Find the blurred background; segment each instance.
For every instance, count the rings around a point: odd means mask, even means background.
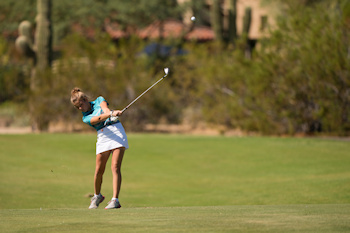
[[[137,0],[59,0],[1,0],[0,5],[0,129],[24,129],[34,132],[85,132],[94,131],[81,122],[81,113],[70,104],[70,90],[78,86],[93,99],[101,95],[105,97],[113,109],[122,109],[147,88],[163,76],[163,67],[170,67],[170,75],[133,105],[120,119],[128,132],[160,132],[208,133],[225,135],[254,133],[264,135],[318,135],[349,136],[350,129],[350,0]]]

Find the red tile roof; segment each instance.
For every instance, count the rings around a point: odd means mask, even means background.
[[[124,30],[122,30],[119,24],[115,22],[110,22],[109,20],[105,20],[105,29],[108,34],[114,39],[117,39],[129,37],[129,33]]]
[[[190,32],[186,34],[185,38],[188,40],[206,41],[210,41],[215,39],[215,34],[213,30],[211,28],[202,26],[197,26],[199,27],[194,27]]]
[[[209,41],[214,39],[215,35],[213,31],[210,27],[198,26],[193,27],[191,30],[186,29],[186,26],[182,22],[175,20],[167,20],[163,22],[157,21],[142,29],[138,29],[135,34],[139,36],[140,38],[145,39],[152,39],[159,38],[161,34],[161,36],[165,38],[178,38],[184,35],[186,40]],[[128,37],[131,33],[122,30],[119,24],[106,21],[105,26],[106,32],[114,39],[118,39]]]
[[[184,31],[184,27],[183,23],[180,22],[175,20],[168,20],[163,22],[157,21],[155,22],[143,29],[140,29],[138,32],[139,37],[143,39],[149,38],[153,39],[161,37],[167,38],[171,37],[176,38],[180,37],[181,35]]]

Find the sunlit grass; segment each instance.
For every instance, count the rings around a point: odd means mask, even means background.
[[[95,163],[95,134],[29,134],[27,135],[0,135],[0,191],[1,227],[7,231],[48,232],[63,231],[69,228],[74,232],[82,232],[89,227],[97,231],[93,226],[101,224],[106,219],[106,230],[117,226],[125,232],[133,231],[132,225],[139,232],[151,231],[160,232],[162,227],[167,231],[217,231],[274,232],[333,232],[349,230],[349,222],[344,219],[350,218],[350,145],[348,141],[308,138],[229,137],[129,134],[130,149],[127,150],[122,166],[123,182],[120,198],[122,208],[114,212],[106,212],[102,209],[106,203],[102,203],[101,209],[94,212],[86,210],[90,202],[86,195],[93,192],[93,179]],[[107,168],[104,178],[102,193],[110,200],[112,192],[110,170]],[[17,221],[22,223],[11,228],[11,221]],[[119,220],[113,223],[114,217]]]

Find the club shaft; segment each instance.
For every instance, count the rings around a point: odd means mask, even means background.
[[[166,75],[164,76],[151,86],[141,94],[128,105],[121,111],[123,112],[127,109],[141,97],[146,93],[152,88],[166,77]]]

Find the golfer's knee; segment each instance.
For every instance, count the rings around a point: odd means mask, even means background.
[[[111,167],[111,169],[113,173],[117,173],[117,174],[121,172],[120,165],[116,164],[112,164]]]

